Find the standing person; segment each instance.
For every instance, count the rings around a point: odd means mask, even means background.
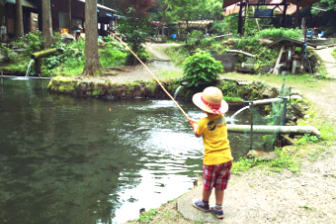
[[[83,26],[79,25],[77,30],[76,31],[76,41],[79,41],[80,40],[80,36],[83,28],[81,27]]]
[[[223,114],[228,111],[228,104],[223,99],[223,95],[220,89],[216,87],[207,87],[202,93],[198,93],[193,96],[193,103],[203,111],[208,116],[198,121],[191,119],[189,121],[194,131],[195,137],[203,137],[204,150],[203,169],[203,191],[202,200],[197,200],[193,202],[193,206],[202,211],[207,212],[212,212],[217,218],[222,219],[224,218],[224,213],[222,207],[224,196],[224,191],[227,187],[231,172],[232,162],[233,158],[231,154],[231,150],[227,136],[227,130],[225,118]],[[216,206],[209,208],[209,199],[213,188],[215,188]]]

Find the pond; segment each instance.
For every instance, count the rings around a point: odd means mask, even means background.
[[[121,223],[138,217],[140,208],[152,209],[183,194],[193,187],[193,182],[202,172],[202,157],[203,151],[202,140],[195,137],[186,119],[171,101],[138,99],[112,101],[93,98],[83,98],[49,93],[46,89],[48,80],[20,80],[2,79],[0,88],[0,223],[112,223]],[[234,158],[245,155],[249,149],[243,135],[233,135],[229,134]],[[183,101],[181,105],[191,118],[200,119],[205,115],[191,103]],[[238,115],[242,120],[235,123],[248,123],[247,119]],[[226,116],[233,115],[231,111]]]

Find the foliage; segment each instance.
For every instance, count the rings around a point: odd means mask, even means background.
[[[4,58],[4,62],[7,63],[13,60],[13,52],[14,54],[13,50],[7,47],[0,44],[0,52],[3,56]]]
[[[43,39],[42,32],[40,31],[36,31],[34,35],[33,33],[26,34],[25,39],[25,40],[27,44],[26,50],[25,54],[29,56],[33,53],[36,52],[37,52],[43,49]]]
[[[152,28],[148,25],[146,18],[142,18],[128,17],[128,19],[123,21],[119,23],[118,30],[121,33],[126,37],[126,41],[131,45],[131,49],[135,52],[139,52],[143,51],[142,44],[146,42]],[[129,58],[128,62],[135,64],[136,60],[133,55],[130,55]],[[130,9],[129,13],[130,17],[134,11],[135,10],[131,10]]]
[[[237,31],[238,26],[238,22],[239,20],[236,13],[234,14],[232,14],[225,16],[223,23],[223,26],[224,30],[228,32],[229,33],[237,34],[238,30]]]
[[[184,66],[184,79],[188,81],[188,86],[190,87],[194,86],[197,87],[203,83],[212,84],[216,84],[217,80],[218,82],[219,77],[217,73],[223,72],[223,68],[222,64],[218,61],[217,61],[207,53],[201,52],[190,57],[185,61]]]
[[[336,47],[331,54],[335,57],[336,60]]]
[[[242,101],[244,100],[239,97],[235,97],[225,96],[222,98],[226,101],[236,102],[238,101]]]
[[[103,67],[107,67],[113,65],[118,65],[125,64],[125,61],[128,54],[128,52],[123,45],[120,44],[120,43],[113,40],[114,41],[108,41],[108,39],[104,39],[107,41],[106,45],[102,51],[101,49],[99,56],[101,63]]]
[[[241,157],[238,161],[233,163],[232,169],[231,172],[237,174],[248,171],[250,168],[255,167],[267,167],[269,170],[279,172],[284,169],[288,169],[293,172],[298,172],[300,171],[298,165],[298,164],[295,159],[290,153],[290,152],[279,149],[274,150],[279,156],[278,158],[272,161],[261,160],[256,158],[252,159],[243,158]]]
[[[192,21],[200,11],[205,10],[201,8],[204,6],[204,5],[206,1],[204,0],[192,0],[194,1],[186,0],[166,0],[167,5],[168,3],[169,10],[170,8],[180,21],[186,21],[188,26],[189,21]],[[188,28],[183,32],[188,32]],[[186,44],[188,41],[188,36],[186,39]]]
[[[144,222],[148,223],[153,217],[153,216],[159,212],[159,211],[155,209],[152,209],[147,212],[142,213],[139,218],[138,221],[140,222]]]
[[[279,39],[283,37],[287,37],[295,39],[301,39],[302,37],[302,31],[298,28],[294,29],[288,28],[284,28],[280,27],[282,28],[271,28],[262,30],[257,33],[257,37],[260,38],[266,38]]]
[[[172,60],[172,62],[178,66],[182,66],[184,62],[190,55],[189,51],[186,48],[178,46],[171,46],[173,47],[166,48],[165,54],[166,53]]]
[[[315,143],[319,142],[319,140],[316,136],[307,134],[306,134],[296,142],[296,145],[302,145],[308,143]]]

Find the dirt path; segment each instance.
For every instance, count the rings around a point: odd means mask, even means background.
[[[167,47],[176,46],[180,46],[180,44],[172,43],[161,44],[153,43],[147,43],[145,46],[145,47],[152,55],[154,60],[169,61],[171,60],[169,56],[164,53],[164,51]]]
[[[324,62],[328,75],[328,77],[336,78],[336,60],[331,54],[334,48],[325,48],[327,49],[316,50],[317,53],[321,58]]]

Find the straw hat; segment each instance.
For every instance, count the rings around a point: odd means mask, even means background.
[[[204,111],[209,113],[218,114],[222,114],[228,111],[228,104],[223,99],[223,95],[221,91],[221,90],[216,87],[208,87],[203,90],[203,92],[197,93],[194,95],[192,100],[195,105]]]

